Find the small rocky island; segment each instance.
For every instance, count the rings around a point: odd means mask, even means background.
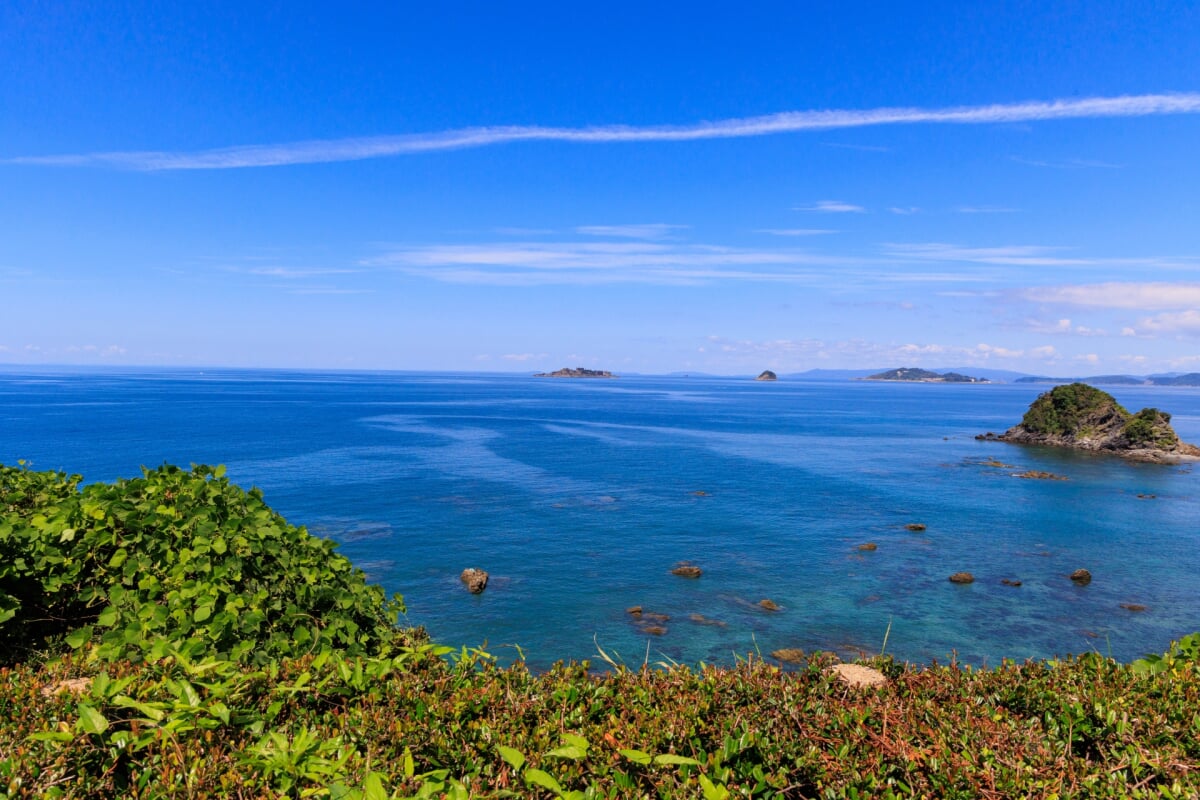
[[[777,381],[777,374],[770,370],[764,370],[754,379],[758,381]]]
[[[906,368],[902,367],[879,373],[864,378],[860,380],[935,383],[990,383],[987,379],[967,376],[956,372],[939,373],[918,368]]]
[[[1001,435],[990,433],[979,435],[976,439],[1051,446],[1116,454],[1133,460],[1162,463],[1200,460],[1200,448],[1181,441],[1170,424],[1171,415],[1155,408],[1146,408],[1131,414],[1106,392],[1083,383],[1073,383],[1056,387],[1038,397],[1031,405],[1021,422]]]
[[[593,370],[580,367],[575,368],[564,368],[548,373],[537,373],[533,377],[548,378],[616,378],[611,372],[606,370]]]

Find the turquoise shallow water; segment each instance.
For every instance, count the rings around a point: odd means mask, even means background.
[[[268,502],[292,521],[340,542],[342,551],[388,589],[404,593],[411,623],[425,625],[439,642],[488,648],[506,659],[520,650],[534,666],[595,656],[597,643],[632,664],[665,660],[729,664],[739,655],[785,647],[878,653],[890,623],[887,652],[912,661],[957,659],[979,664],[1095,649],[1127,661],[1200,627],[1200,473],[1192,468],[1134,464],[1112,458],[975,441],[975,434],[1014,424],[1043,387],[1023,385],[939,385],[626,377],[611,381],[568,381],[471,374],[335,373],[212,371],[76,372],[9,368],[0,372],[0,461],[82,473],[88,481],[135,475],[142,464],[225,463],[234,482],[262,487]],[[1200,443],[1200,390],[1114,387],[1109,390],[1129,409],[1152,405],[1171,411],[1181,436]],[[635,604],[670,617],[661,636],[644,633],[624,610]],[[484,567],[493,577],[483,596],[468,595],[456,576],[466,566]],[[1068,481],[1021,480],[1012,475],[1029,468],[1067,475]],[[692,581],[668,573],[682,559],[703,567],[703,577]],[[1080,566],[1094,573],[1090,586],[1077,587],[1065,577]],[[975,584],[955,586],[946,577],[960,569],[975,573]],[[766,597],[781,607],[769,613],[756,604]],[[904,530],[909,521],[928,525],[922,534]],[[1145,604],[1146,612],[1125,611],[1121,603]]]

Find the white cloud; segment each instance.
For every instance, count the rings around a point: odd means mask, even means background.
[[[802,207],[797,207],[792,210],[800,211],[824,213],[865,213],[865,207],[838,200],[820,200],[814,206]]]
[[[1075,360],[1095,365],[1100,362],[1099,354],[1091,353],[1089,354],[1082,354],[1075,357]]]
[[[989,247],[967,247],[941,243],[891,243],[884,246],[889,255],[915,260],[965,262],[998,265],[1023,266],[1074,266],[1090,264],[1089,260],[1064,258],[1052,255],[1061,248],[1028,245]]]
[[[892,207],[889,209],[891,213],[898,215],[912,215],[920,213],[921,209],[919,207],[911,206],[909,207]]]
[[[1057,334],[1065,334],[1083,336],[1106,336],[1106,331],[1082,325],[1074,325],[1070,319],[1063,318],[1053,322],[1047,322],[1034,319],[1027,322],[1029,329],[1038,333]]]
[[[1017,213],[1019,209],[1009,207],[997,206],[961,206],[955,209],[956,213],[969,214],[978,214]]]
[[[1200,334],[1200,310],[1193,309],[1179,312],[1165,312],[1150,318],[1143,319],[1140,324],[1142,328],[1159,333],[1171,333]]]
[[[313,277],[356,273],[361,270],[338,268],[300,268],[278,267],[258,267],[245,270],[247,274],[264,277],[278,278],[287,280],[304,279]]]
[[[1037,287],[1024,290],[1023,295],[1026,299],[1039,303],[1071,305],[1089,307],[1146,310],[1194,309],[1200,306],[1200,283],[1188,282],[1109,282],[1098,284],[1070,285],[1051,287]]]
[[[696,284],[722,280],[777,282],[811,282],[826,275],[830,266],[848,263],[836,257],[818,257],[791,249],[746,249],[705,245],[652,242],[503,242],[465,245],[435,245],[400,248],[363,262],[367,266],[391,268],[408,274],[444,282],[520,286],[555,284],[593,285],[607,283]]]
[[[839,231],[831,229],[797,228],[787,228],[785,229],[758,229],[753,232],[757,233],[785,237],[797,237],[814,236],[838,233]]]
[[[624,238],[652,240],[665,238],[677,231],[688,229],[687,225],[654,223],[650,224],[612,225],[603,225],[581,226],[575,229],[577,233],[585,235],[609,238]]]
[[[1192,114],[1200,112],[1200,93],[1177,93],[1085,98],[942,108],[890,107],[860,110],[809,110],[691,124],[642,126],[606,125],[577,128],[532,126],[503,126],[468,128],[433,133],[351,138],[229,147],[192,152],[150,151],[109,152],[11,158],[0,162],[55,166],[104,166],[142,170],[219,169],[349,161],[519,142],[552,141],[587,143],[642,142],[669,142],[740,138],[810,131],[911,124],[989,124],[1089,118],[1136,117],[1155,115]]]
[[[1031,159],[1014,156],[1010,160],[1025,165],[1045,168],[1060,169],[1121,169],[1123,165],[1094,160],[1078,159],[1069,159],[1058,161]]]

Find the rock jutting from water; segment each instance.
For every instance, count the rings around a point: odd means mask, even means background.
[[[777,380],[777,374],[770,370],[765,370],[757,376],[755,380],[760,381],[773,381]]]
[[[1170,424],[1171,415],[1155,408],[1145,408],[1135,414],[1127,411],[1108,393],[1083,383],[1073,383],[1056,387],[1038,397],[1031,405],[1020,423],[999,436],[989,432],[976,439],[1049,446],[1115,454],[1133,460],[1161,463],[1175,463],[1200,460],[1200,447],[1181,441]]]
[[[484,591],[488,583],[489,575],[486,571],[475,568],[467,568],[460,574],[460,579],[472,594],[479,594]]]

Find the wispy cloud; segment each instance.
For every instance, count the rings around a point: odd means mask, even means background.
[[[1028,300],[1041,303],[1103,308],[1143,310],[1183,310],[1199,314],[1195,309],[1200,308],[1200,282],[1109,282],[1108,283],[1039,287],[1025,289],[1022,294]]]
[[[575,229],[577,233],[585,235],[608,238],[623,238],[649,240],[662,239],[670,236],[679,231],[686,230],[689,226],[685,225],[656,223],[649,224],[601,225],[580,226]]]
[[[1180,333],[1192,335],[1200,335],[1200,310],[1194,309],[1190,309],[1179,312],[1165,312],[1141,321],[1141,328],[1158,333]]]
[[[341,268],[300,268],[278,267],[257,267],[245,270],[246,274],[263,277],[277,278],[287,280],[296,280],[322,276],[351,274],[362,271],[360,270]]]
[[[1052,322],[1033,319],[1027,321],[1028,329],[1037,333],[1063,335],[1092,336],[1107,336],[1106,330],[1093,328],[1087,326],[1075,324],[1068,318],[1062,318]]]
[[[990,247],[968,247],[942,243],[893,243],[885,245],[885,252],[891,255],[908,259],[927,261],[965,262],[996,265],[1021,266],[1077,266],[1093,263],[1086,259],[1066,258],[1054,255],[1060,248],[1029,245]]]
[[[820,200],[814,206],[798,207],[792,209],[798,211],[825,213],[863,213],[866,209],[861,206],[838,200]]]
[[[914,206],[908,207],[893,207],[889,208],[889,211],[894,214],[901,215],[912,215],[920,213],[921,209]]]
[[[985,343],[968,346],[926,342],[897,344],[858,339],[832,341],[817,339],[734,340],[710,335],[702,348],[703,352],[721,355],[728,359],[748,363],[765,360],[786,368],[803,363],[821,362],[872,367],[888,364],[905,363],[931,366],[953,364],[981,366],[999,361],[1006,362],[1022,359],[1040,362],[1052,362],[1059,357],[1058,351],[1051,345],[1028,348],[1014,348]]]
[[[1030,166],[1055,169],[1121,169],[1124,165],[1093,160],[1079,159],[1070,159],[1059,161],[1032,159],[1014,156],[1010,159],[1016,163]]]
[[[787,228],[785,229],[758,229],[753,232],[757,233],[785,237],[799,237],[814,236],[838,233],[839,231],[831,229],[797,228]]]
[[[854,150],[866,152],[890,152],[892,148],[885,146],[825,142],[824,146],[833,148]]]
[[[985,214],[1008,213],[1017,213],[1019,209],[1009,207],[997,206],[988,206],[960,206],[955,209],[956,213],[967,214]]]
[[[475,284],[520,286],[566,284],[589,285],[613,283],[698,284],[724,280],[771,282],[811,282],[827,274],[830,267],[858,263],[833,256],[816,256],[794,249],[752,249],[655,241],[615,242],[568,241],[564,242],[499,242],[479,244],[440,244],[397,248],[363,262],[364,266],[393,269],[411,275],[446,282]]]
[[[349,161],[522,142],[551,141],[599,144],[625,142],[672,142],[737,138],[890,125],[933,124],[988,124],[1088,118],[1137,117],[1155,115],[1200,113],[1200,92],[1101,97],[940,108],[893,107],[857,110],[808,110],[690,124],[641,126],[609,125],[585,127],[501,126],[468,128],[430,133],[305,141],[273,144],[238,146],[190,152],[156,151],[105,152],[9,158],[0,163],[54,166],[104,166],[138,170],[224,169]]]

